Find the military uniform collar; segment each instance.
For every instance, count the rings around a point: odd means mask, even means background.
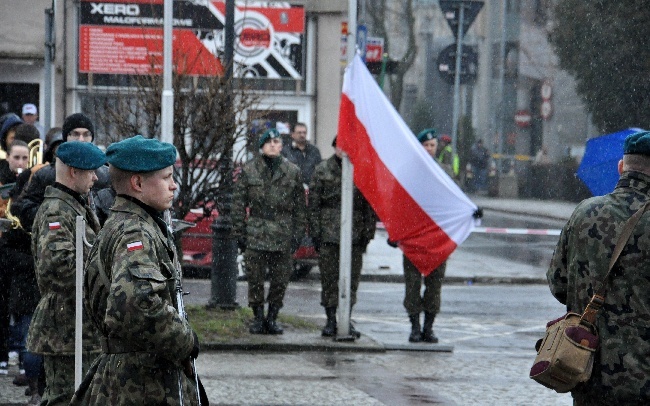
[[[61,184],[55,183],[55,184],[47,186],[44,196],[47,198],[54,198],[59,199],[65,202],[75,209],[79,214],[79,215],[83,215],[85,211],[85,200],[80,200],[66,190],[69,190],[74,193],[76,193],[68,188]],[[61,187],[57,187],[58,184]]]
[[[616,186],[616,189],[623,188],[631,188],[637,190],[643,194],[650,195],[650,175],[641,172],[633,171],[626,171],[622,173],[620,178]]]
[[[127,211],[136,214],[145,219],[150,218],[161,231],[166,240],[168,237],[168,225],[164,220],[161,213],[134,197],[123,194],[118,194],[114,205],[112,209],[119,211]],[[120,205],[117,199],[120,198],[133,203],[141,210],[133,210],[126,206]]]
[[[60,183],[56,181],[53,185],[53,187],[63,192],[68,194],[81,204],[83,206],[84,206],[88,203],[87,202],[84,196],[83,196],[79,193]]]

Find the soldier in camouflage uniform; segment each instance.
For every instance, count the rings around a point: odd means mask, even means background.
[[[74,393],[75,341],[75,309],[76,250],[75,246],[76,216],[83,216],[86,220],[86,240],[92,243],[100,227],[96,216],[87,204],[86,197],[97,177],[94,170],[106,163],[106,156],[99,148],[89,143],[72,141],[61,145],[56,162],[56,182],[46,188],[44,202],[38,209],[32,229],[32,251],[35,257],[35,268],[41,298],[33,316],[28,335],[27,347],[30,352],[43,355],[46,381],[43,403],[47,405],[68,405]],[[85,316],[83,344],[83,371],[88,370],[99,348],[99,340],[92,325]],[[32,393],[32,404],[38,404],[38,381],[31,378],[29,382]],[[88,250],[84,249],[84,259],[88,254]]]
[[[650,273],[648,266],[650,259],[650,213],[644,213],[606,282],[605,304],[598,314],[596,324],[600,337],[600,347],[596,354],[592,374],[589,380],[575,387],[572,393],[575,405],[646,405],[650,403]],[[567,311],[582,313],[608,271],[609,260],[625,223],[650,197],[650,132],[638,132],[627,137],[624,144],[624,156],[618,166],[620,178],[613,192],[604,196],[595,197],[585,200],[578,205],[562,231],[547,274],[550,290],[557,300],[566,305]]]
[[[436,316],[440,310],[442,281],[444,277],[446,268],[446,261],[425,277],[421,274],[407,257],[403,255],[403,269],[405,281],[405,295],[403,303],[409,317],[411,324],[410,342],[423,342],[435,343],[439,341],[432,328]],[[425,129],[418,134],[417,138],[431,157],[435,160],[437,151],[438,141],[435,129]],[[424,311],[424,322],[421,330],[420,315]],[[398,242],[388,241],[389,245],[396,247]],[[423,280],[425,288],[424,294],[420,293]]]
[[[282,142],[279,132],[275,128],[267,130],[260,138],[258,145],[262,153],[246,164],[236,184],[233,199],[233,235],[236,239],[240,250],[245,253],[246,264],[248,271],[248,294],[249,306],[253,309],[254,319],[249,329],[251,334],[282,334],[283,330],[276,322],[279,311],[283,305],[284,294],[289,281],[291,270],[291,253],[298,249],[299,240],[305,235],[305,193],[299,168],[280,155]],[[267,265],[270,273],[270,289],[266,300],[269,304],[266,320],[264,317],[264,278]]]
[[[110,177],[117,196],[108,219],[99,234],[86,263],[84,283],[86,305],[92,321],[99,331],[102,352],[96,359],[73,398],[72,405],[194,405],[198,403],[189,359],[198,355],[198,340],[186,319],[179,314],[176,296],[176,287],[180,277],[172,262],[176,252],[170,237],[170,230],[160,214],[170,208],[177,188],[173,178],[173,167],[176,157],[176,149],[170,144],[137,136],[110,145],[107,151]]]
[[[315,247],[319,252],[319,265],[321,280],[321,304],[325,309],[327,320],[326,324],[322,331],[323,336],[335,336],[337,331],[337,324],[336,315],[338,303],[339,262],[340,258],[340,236],[342,163],[341,159],[343,151],[336,147],[336,137],[332,145],[336,148],[334,155],[319,164],[315,169],[310,186],[309,201],[309,219],[310,231]],[[374,237],[376,226],[376,217],[371,207],[358,189],[354,186],[353,197],[352,241],[351,276],[351,307],[356,303],[356,293],[359,283],[362,265],[362,257],[370,240]],[[359,333],[350,324],[350,334],[359,337]]]

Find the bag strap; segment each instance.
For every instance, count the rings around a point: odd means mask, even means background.
[[[584,321],[594,324],[598,312],[604,303],[605,297],[605,285],[610,274],[638,222],[650,205],[650,200],[648,200],[631,216],[625,224],[618,239],[610,260],[608,271],[601,283],[601,285],[597,292],[593,295],[589,303],[585,309],[581,317],[581,322]]]

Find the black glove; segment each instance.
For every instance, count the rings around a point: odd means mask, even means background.
[[[300,240],[297,238],[292,238],[291,241],[291,253],[295,253],[298,249],[300,246]]]
[[[245,238],[239,238],[237,241],[237,245],[242,254],[243,254],[247,247],[247,239]]]
[[[390,240],[390,238],[387,239],[387,244],[392,247],[395,248],[399,247],[398,246],[398,242]]]
[[[196,359],[198,357],[200,350],[200,346],[198,337],[195,331],[192,331],[194,340],[193,349],[192,347],[192,352],[190,353],[190,357],[194,359]]]
[[[312,237],[312,241],[315,251],[319,252],[320,250],[321,243],[321,239],[317,237]]]

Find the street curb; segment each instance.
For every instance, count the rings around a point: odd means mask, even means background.
[[[481,209],[486,210],[502,213],[503,214],[507,214],[539,217],[552,220],[567,221],[569,219],[565,217],[567,216],[548,214],[550,213],[532,213],[528,211],[521,210],[505,209],[498,208],[478,205]]]
[[[339,343],[334,341],[330,344],[314,343],[201,343],[202,350],[216,352],[238,351],[275,352],[280,352],[284,353],[295,352],[345,352],[368,353],[385,353],[386,349],[383,345],[378,343],[370,345],[366,344],[357,345],[357,341]]]
[[[518,284],[525,285],[540,284],[545,285],[548,283],[546,279],[518,277],[499,277],[479,276],[467,277],[445,276],[443,280],[444,284],[465,284],[469,285],[474,284]],[[404,283],[404,279],[403,275],[365,275],[361,274],[361,282],[374,282],[397,283]]]

